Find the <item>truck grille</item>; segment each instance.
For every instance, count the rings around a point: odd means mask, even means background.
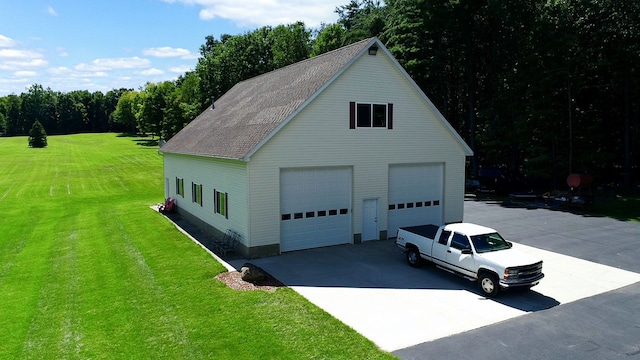
[[[512,268],[518,270],[518,280],[522,281],[526,281],[530,279],[533,279],[539,276],[542,272],[542,261],[531,265],[516,267]]]

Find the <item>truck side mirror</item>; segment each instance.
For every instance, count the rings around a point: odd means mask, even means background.
[[[509,241],[507,241],[507,243],[510,249],[511,248],[513,247],[513,243]]]

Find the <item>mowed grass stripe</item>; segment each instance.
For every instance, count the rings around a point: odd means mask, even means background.
[[[26,138],[0,138],[0,205],[3,209],[0,233],[0,358],[41,359],[130,359],[134,358],[173,359],[215,359],[386,358],[391,355],[379,351],[372,343],[310,303],[290,289],[281,289],[275,292],[236,292],[213,278],[225,268],[182,234],[161,215],[149,209],[149,205],[163,201],[162,159],[154,148],[136,145],[136,139],[107,134],[82,134],[70,136],[50,136],[47,149],[28,149]]]
[[[21,358],[33,358],[56,354],[66,358],[78,356],[80,337],[77,324],[79,319],[77,315],[79,271],[77,267],[78,251],[78,209],[74,209],[74,214],[65,213],[65,217],[58,219],[53,229],[43,228],[38,231],[54,232],[57,241],[47,246],[43,273],[33,273],[42,280],[35,310],[30,319],[30,324],[27,332],[24,337]]]
[[[37,217],[24,216],[11,224],[26,230],[16,238],[11,239],[8,243],[16,243],[19,249],[11,259],[3,258],[3,266],[8,266],[9,270],[4,272],[0,285],[0,292],[3,298],[2,305],[3,310],[1,318],[0,331],[5,332],[12,341],[0,341],[0,347],[7,345],[13,345],[12,353],[18,355],[38,345],[40,334],[48,329],[48,324],[41,325],[36,320],[40,312],[48,310],[46,299],[48,295],[46,277],[51,268],[50,253],[55,244],[48,240],[52,233],[58,232],[57,226],[60,219],[55,217],[56,212],[52,211],[50,219],[55,221],[43,221]],[[47,210],[53,210],[50,205]]]

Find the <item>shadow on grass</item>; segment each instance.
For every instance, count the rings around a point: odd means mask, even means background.
[[[503,196],[489,195],[475,196],[465,196],[465,201],[479,201],[487,203],[496,204],[508,208],[516,208],[533,210],[536,209],[544,209],[555,211],[565,212],[586,217],[605,217],[623,221],[631,221],[640,222],[640,191],[633,191],[628,193],[619,195],[606,193],[600,193],[595,195],[595,200],[593,204],[582,206],[578,205],[570,206],[558,202],[545,200],[540,198],[530,199],[515,199]]]
[[[145,134],[137,133],[120,133],[116,136],[118,137],[125,138],[125,137],[130,138],[137,138],[131,140],[137,143],[135,144],[139,146],[150,147],[157,147],[159,144],[159,139],[157,139],[149,138],[149,135]]]
[[[131,132],[133,133],[120,133],[116,136],[119,137],[139,137],[146,136],[143,134],[135,133]]]
[[[157,147],[159,143],[159,141],[158,140],[144,139],[134,139],[133,141],[137,142],[136,143],[136,145],[148,147]]]

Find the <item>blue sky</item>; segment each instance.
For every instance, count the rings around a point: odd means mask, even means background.
[[[28,87],[36,83],[57,91],[85,90],[106,92],[115,88],[138,88],[148,82],[171,80],[195,67],[201,46],[208,34],[219,39],[222,34],[239,34],[267,25],[273,26],[302,21],[310,28],[317,28],[322,23],[334,23],[338,18],[333,9],[350,1],[343,0],[110,0],[0,0],[0,96],[25,92]]]

